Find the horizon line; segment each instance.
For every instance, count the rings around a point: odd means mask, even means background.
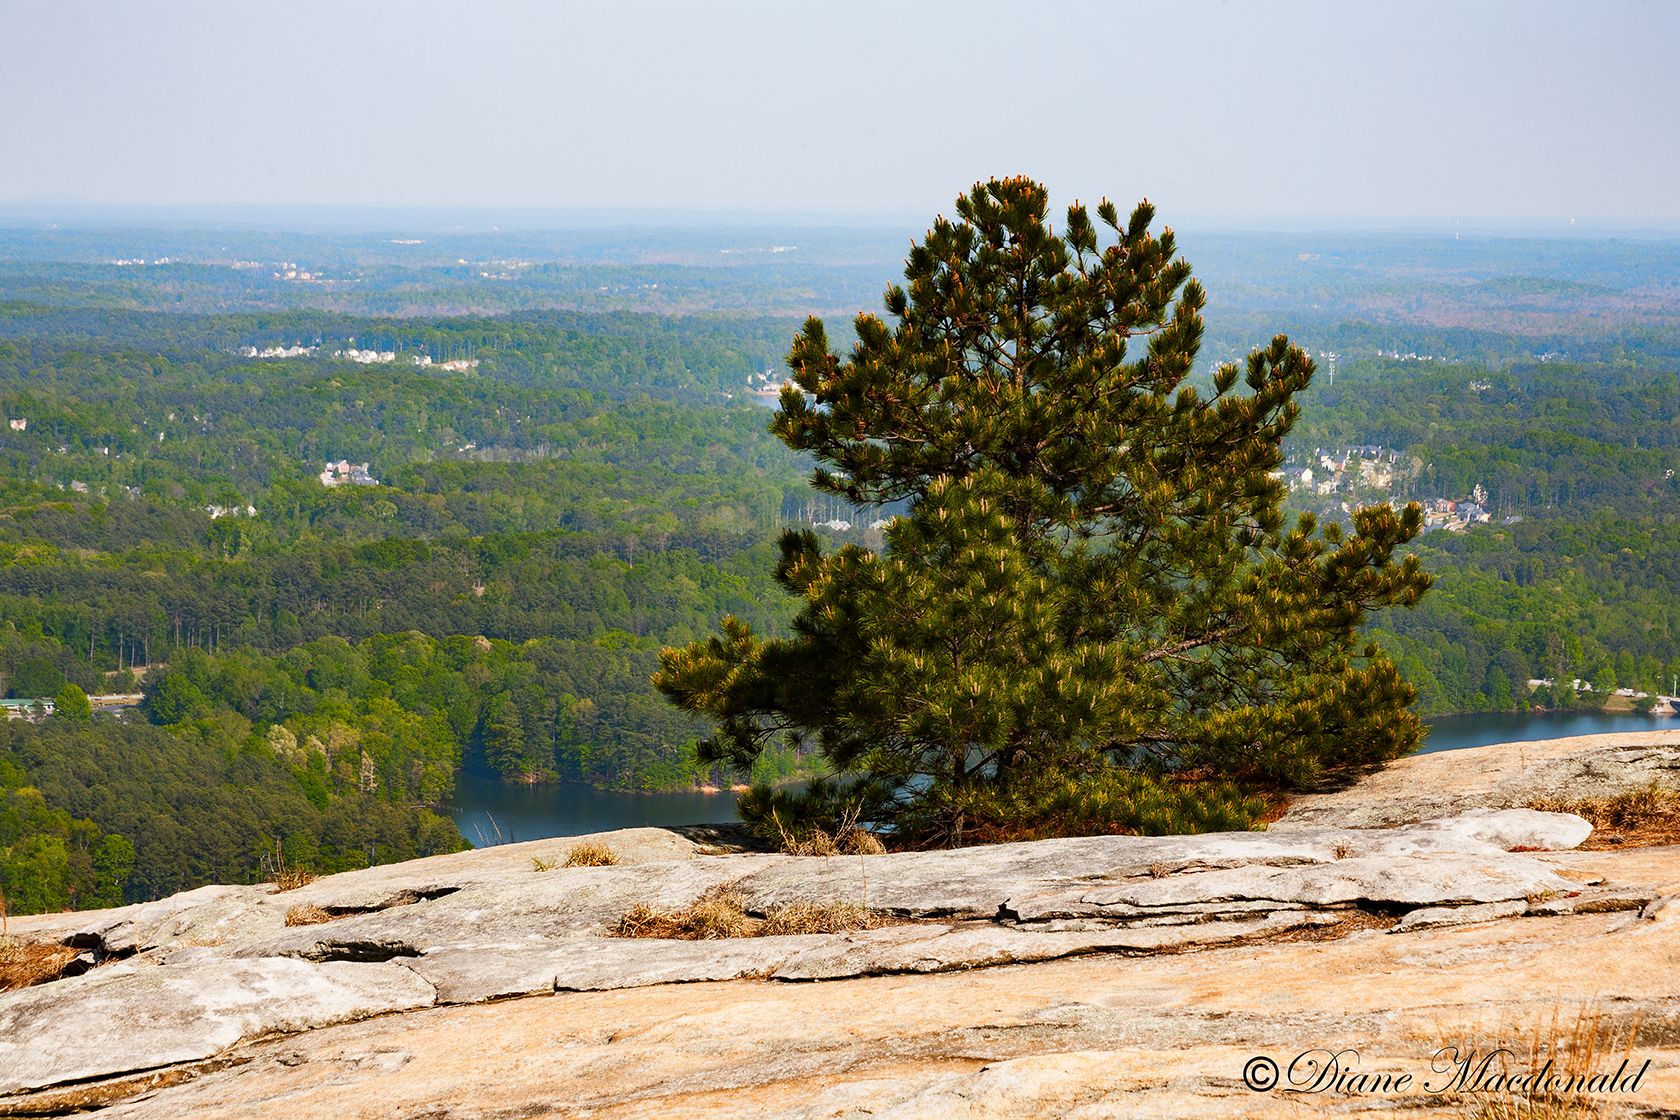
[[[700,228],[736,224],[850,228],[887,230],[926,225],[938,213],[899,207],[699,206],[631,206],[462,203],[206,202],[110,202],[75,196],[26,196],[0,199],[0,220],[27,217],[38,221],[50,215],[68,219],[166,216],[247,224],[268,216],[438,220],[452,217],[516,221],[520,230],[631,226]],[[1273,232],[1422,231],[1437,232],[1542,231],[1555,234],[1680,233],[1680,218],[1545,214],[1474,215],[1350,213],[1247,213],[1185,210],[1161,225],[1207,232]],[[437,232],[505,232],[496,227],[469,231],[458,227]],[[541,228],[533,220],[551,220],[559,224]],[[1170,215],[1157,203],[1157,221]]]

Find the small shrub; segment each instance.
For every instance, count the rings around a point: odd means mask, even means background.
[[[808,801],[809,794],[788,797],[784,791],[776,791],[763,805],[763,812],[755,827],[756,831],[773,841],[784,854],[803,856],[872,855],[885,854],[886,847],[876,834],[856,824],[862,803],[856,801],[825,804]],[[813,808],[818,816],[828,815],[833,822],[831,829],[813,821]]]
[[[537,857],[533,857],[531,861],[532,865],[532,870],[539,873],[546,872],[554,869],[557,865],[556,861]]]
[[[314,925],[328,922],[334,920],[334,915],[325,909],[313,904],[301,904],[289,908],[285,916],[285,925],[289,927]]]
[[[281,893],[301,888],[317,878],[314,872],[287,864],[281,845],[277,841],[272,852],[263,857],[263,867],[268,873],[275,887],[275,893]]]
[[[742,794],[736,804],[742,820],[753,833],[786,854],[809,855],[877,854],[886,850],[880,838],[859,822],[875,819],[873,814],[891,800],[891,789],[880,783],[860,783],[830,776],[817,779],[798,789],[757,784]]]
[[[616,854],[607,844],[595,841],[588,841],[574,845],[568,849],[563,867],[588,867],[617,865],[620,861]]]

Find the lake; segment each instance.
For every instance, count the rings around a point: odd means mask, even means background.
[[[1490,713],[1436,718],[1427,721],[1431,732],[1421,753],[1460,749],[1504,742],[1516,742],[1610,733],[1680,729],[1680,717],[1604,712],[1568,712],[1564,713]]]
[[[445,807],[468,841],[475,845],[569,836],[629,827],[732,822],[737,819],[734,794],[691,792],[643,795],[598,790],[579,785],[506,785],[482,775],[461,774],[452,801]],[[1582,713],[1488,714],[1446,717],[1429,721],[1430,735],[1423,754],[1503,742],[1525,741],[1604,733],[1680,729],[1680,717],[1658,717],[1626,713],[1586,712]]]
[[[599,790],[580,784],[510,785],[484,775],[464,773],[458,777],[454,796],[444,808],[473,846],[607,831],[620,828],[730,822],[738,819],[733,792],[711,794],[696,792],[638,794]]]

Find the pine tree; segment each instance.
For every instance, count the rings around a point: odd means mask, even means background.
[[[1420,510],[1357,509],[1350,530],[1284,516],[1281,447],[1314,369],[1307,355],[1281,335],[1237,365],[1218,366],[1206,397],[1189,383],[1202,335],[1204,297],[1168,230],[1152,235],[1153,207],[1143,202],[1123,225],[1113,205],[1070,208],[1060,234],[1047,223],[1048,192],[1025,178],[980,183],[910,251],[905,286],[886,290],[888,321],[862,314],[849,358],[831,352],[821,321],[808,320],[788,356],[793,378],[771,427],[787,445],[816,457],[815,488],[863,506],[904,503],[880,553],[851,546],[825,553],[811,531],[784,533],[777,580],[803,601],[790,638],[762,639],[732,618],[715,638],[663,652],[655,684],[679,706],[717,721],[701,757],[745,768],[777,737],[818,750],[840,778],[799,799],[757,791],[742,803],[746,813],[858,812],[926,842],[1107,828],[1161,830],[1231,826],[1255,815],[1244,789],[1302,784],[1327,768],[1397,758],[1420,743],[1411,687],[1357,629],[1369,609],[1417,602],[1430,578],[1395,549],[1420,531]]]

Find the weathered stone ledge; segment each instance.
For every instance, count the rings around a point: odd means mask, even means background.
[[[1038,997],[1039,977],[1091,975],[1136,996],[1136,1023],[1155,1023],[1156,1062],[1173,1030],[1196,1032],[1209,1004],[1162,1012],[1177,998],[1169,985],[1213,967],[1244,977],[1257,961],[1297,961],[1301,970],[1375,969],[1425,986],[1453,961],[1465,986],[1479,969],[1506,1007],[1544,978],[1552,1002],[1561,983],[1599,971],[1669,992],[1674,1009],[1640,996],[1641,1013],[1680,1019],[1680,941],[1674,934],[1680,850],[1574,851],[1591,830],[1581,818],[1512,807],[1568,778],[1600,792],[1640,786],[1680,762],[1680,733],[1585,742],[1575,754],[1545,743],[1408,759],[1348,791],[1305,798],[1268,832],[1177,837],[1096,837],[935,852],[825,858],[729,852],[660,829],[598,835],[622,860],[617,866],[546,870],[575,840],[529,842],[333,876],[279,895],[267,887],[211,887],[120,910],[14,919],[12,934],[73,944],[98,965],[84,974],[0,996],[0,1115],[111,1105],[115,1115],[217,1114],[222,1092],[332,1101],[316,1114],[254,1103],[229,1115],[386,1115],[451,1094],[405,1064],[424,1050],[440,1068],[463,1069],[453,1052],[386,1042],[351,1060],[333,1039],[413,1039],[408,1030],[444,1030],[473,1007],[504,1019],[531,1005],[620,1007],[646,1041],[604,1052],[582,1037],[594,1074],[533,1061],[572,1087],[566,1105],[595,1100],[604,1078],[628,1087],[596,1102],[613,1116],[665,1115],[673,1098],[691,1115],[851,1115],[816,1103],[809,1110],[708,1095],[723,1065],[693,1081],[648,1082],[671,1046],[684,1053],[736,1053],[728,1034],[759,1036],[723,1009],[716,1032],[685,990],[776,1009],[804,1006],[803,997],[742,994],[822,990],[867,1022],[875,1009],[844,994],[900,977],[891,992],[938,991],[955,1008],[966,992],[998,991],[999,1007]],[[1229,1055],[1229,1075],[1111,1076],[1108,1067],[1144,1026],[1115,1033],[1070,994],[1039,1012],[1059,1025],[1039,1041],[991,1048],[982,1033],[921,1037],[899,1067],[836,1048],[849,1028],[806,1021],[797,1029],[825,1035],[818,1064],[787,1066],[769,1037],[744,1085],[818,1076],[852,1086],[836,1097],[905,1117],[935,1116],[972,1094],[1020,1108],[973,1115],[1035,1115],[1092,1091],[1146,1094],[1156,1115],[1267,1115],[1240,1085],[1241,1055],[1271,1038],[1256,1019]],[[758,915],[792,903],[849,902],[893,917],[891,924],[863,931],[701,941],[615,938],[608,931],[634,905],[676,911],[725,886]],[[1279,1000],[1288,986],[1280,972],[1236,982],[1301,1040],[1335,1041]],[[379,1084],[390,1099],[362,1108],[289,1072],[301,1065],[331,1072],[326,1084]],[[684,1027],[649,1027],[635,1007],[686,1006]],[[1384,1019],[1347,1019],[1339,1029],[1375,1038]],[[286,925],[295,906],[332,917],[316,925]],[[911,988],[959,971],[974,979],[954,987]],[[932,1008],[898,1007],[913,1034]],[[511,1113],[538,1112],[530,1085]],[[479,1082],[472,1093],[501,1100],[496,1082]],[[513,1043],[493,1035],[484,1042],[496,1054]],[[1182,1090],[1197,1106],[1165,1107]],[[983,1069],[962,1055],[995,1054]],[[1325,994],[1340,1008],[1355,990]],[[158,1093],[155,1110],[131,1095]],[[1220,1112],[1221,1093],[1242,1106]]]
[[[531,852],[554,854],[555,842],[536,842],[486,858],[443,858],[325,878],[281,895],[265,887],[208,887],[152,903],[101,913],[59,916],[58,939],[116,961],[77,976],[0,997],[0,1093],[13,1093],[210,1058],[242,1040],[441,1004],[471,1003],[514,996],[756,977],[788,982],[954,970],[1097,953],[1150,954],[1254,940],[1335,922],[1354,911],[1396,916],[1424,911],[1411,925],[1445,922],[1456,907],[1481,919],[1530,910],[1535,900],[1580,895],[1582,887],[1528,850],[1573,848],[1591,828],[1573,815],[1485,810],[1395,829],[1300,828],[1277,832],[1165,837],[1094,837],[948,851],[831,858],[752,854],[706,855],[652,829],[597,836],[626,856],[619,866],[535,870]],[[729,887],[757,914],[794,902],[854,902],[910,921],[869,931],[697,941],[609,937],[615,920],[635,905],[680,909],[719,887]],[[322,924],[286,926],[287,910],[305,905],[343,916]]]

